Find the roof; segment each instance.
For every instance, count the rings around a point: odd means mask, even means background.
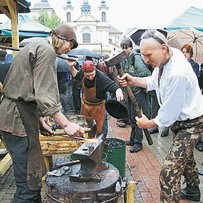
[[[31,10],[40,9],[53,9],[50,5],[48,1],[41,1],[43,2],[38,2],[34,4],[31,8]]]
[[[200,31],[203,31],[203,9],[200,9],[195,7],[191,7],[189,8],[177,18],[173,21],[167,26],[166,27],[167,30],[173,30],[185,28],[194,28]]]
[[[16,1],[17,3],[17,12],[20,13],[27,13],[31,12],[29,6],[30,8],[31,3],[29,1],[25,0],[13,0],[11,1]],[[0,5],[2,5],[2,6],[5,10],[9,11],[8,6],[5,6],[3,1],[2,3],[1,1]],[[0,14],[4,14],[5,13],[1,11],[1,10],[0,8]]]
[[[44,37],[48,36],[48,35],[51,30],[51,29],[35,21],[31,18],[28,16],[24,14],[20,14],[18,15],[19,29],[19,35],[22,36],[30,37],[33,36]],[[5,35],[7,36],[11,35],[11,22],[10,20],[0,25],[0,27],[1,35]]]
[[[116,28],[111,25],[109,27],[109,33],[112,33],[110,34],[114,33],[118,34],[122,34],[123,33]]]

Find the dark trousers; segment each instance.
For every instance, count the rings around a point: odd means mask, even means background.
[[[132,100],[128,99],[128,111],[130,119],[131,129],[131,131],[130,140],[134,142],[134,144],[141,145],[142,145],[143,135],[142,129],[141,129],[137,126],[135,118],[137,115],[135,111],[135,109],[134,104],[130,101]],[[141,111],[142,109],[143,114],[149,118],[151,118],[150,117],[149,99],[147,93],[143,91],[141,91],[137,94],[134,94],[135,97],[137,102],[140,109]]]
[[[41,203],[41,196],[40,194],[41,190],[30,190],[27,185],[27,158],[28,142],[28,138],[26,137],[18,137],[6,132],[2,133],[3,140],[10,155],[12,159],[15,179],[16,185],[16,191],[14,195],[14,199],[13,202],[16,203]]]
[[[70,112],[74,110],[74,104],[72,92],[72,86],[71,81],[66,81],[68,82],[65,82],[59,85],[60,89],[59,87],[60,102],[62,106],[62,113],[66,115],[70,114]]]
[[[76,114],[80,114],[81,106],[81,89],[76,86],[73,86],[72,91],[73,100],[74,110]]]
[[[150,118],[152,119],[156,117],[159,109],[160,107],[158,103],[158,102],[155,90],[148,92],[149,96],[149,100],[150,104],[149,103],[150,107]]]

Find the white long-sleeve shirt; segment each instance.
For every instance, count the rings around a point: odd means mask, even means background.
[[[164,65],[162,75],[160,80],[160,84],[158,87],[158,77],[159,67],[155,68],[151,76],[146,77],[147,85],[147,91],[154,90],[155,89],[160,107],[157,115],[154,120],[156,124],[160,127],[170,126],[172,124],[176,121],[183,121],[189,119],[193,119],[203,115],[203,95],[202,95],[199,87],[197,78],[189,63],[184,56],[180,50],[172,48],[173,53],[171,58],[168,63]]]

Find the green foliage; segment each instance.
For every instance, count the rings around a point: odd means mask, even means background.
[[[42,12],[41,10],[39,16],[36,17],[35,15],[34,20],[42,24],[42,25],[46,25],[44,26],[51,28],[49,29],[53,29],[58,26],[64,23],[63,22],[55,13],[54,13],[50,15],[49,15],[47,11],[42,10]]]

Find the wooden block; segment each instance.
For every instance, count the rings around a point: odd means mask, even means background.
[[[7,154],[0,162],[0,177],[4,176],[5,174],[12,164],[12,160],[8,152]]]
[[[76,140],[72,138],[68,137],[57,136],[49,137],[44,136],[40,135],[40,143],[42,150],[42,152],[44,156],[51,156],[57,154],[69,154],[73,152],[84,143],[84,140]]]

